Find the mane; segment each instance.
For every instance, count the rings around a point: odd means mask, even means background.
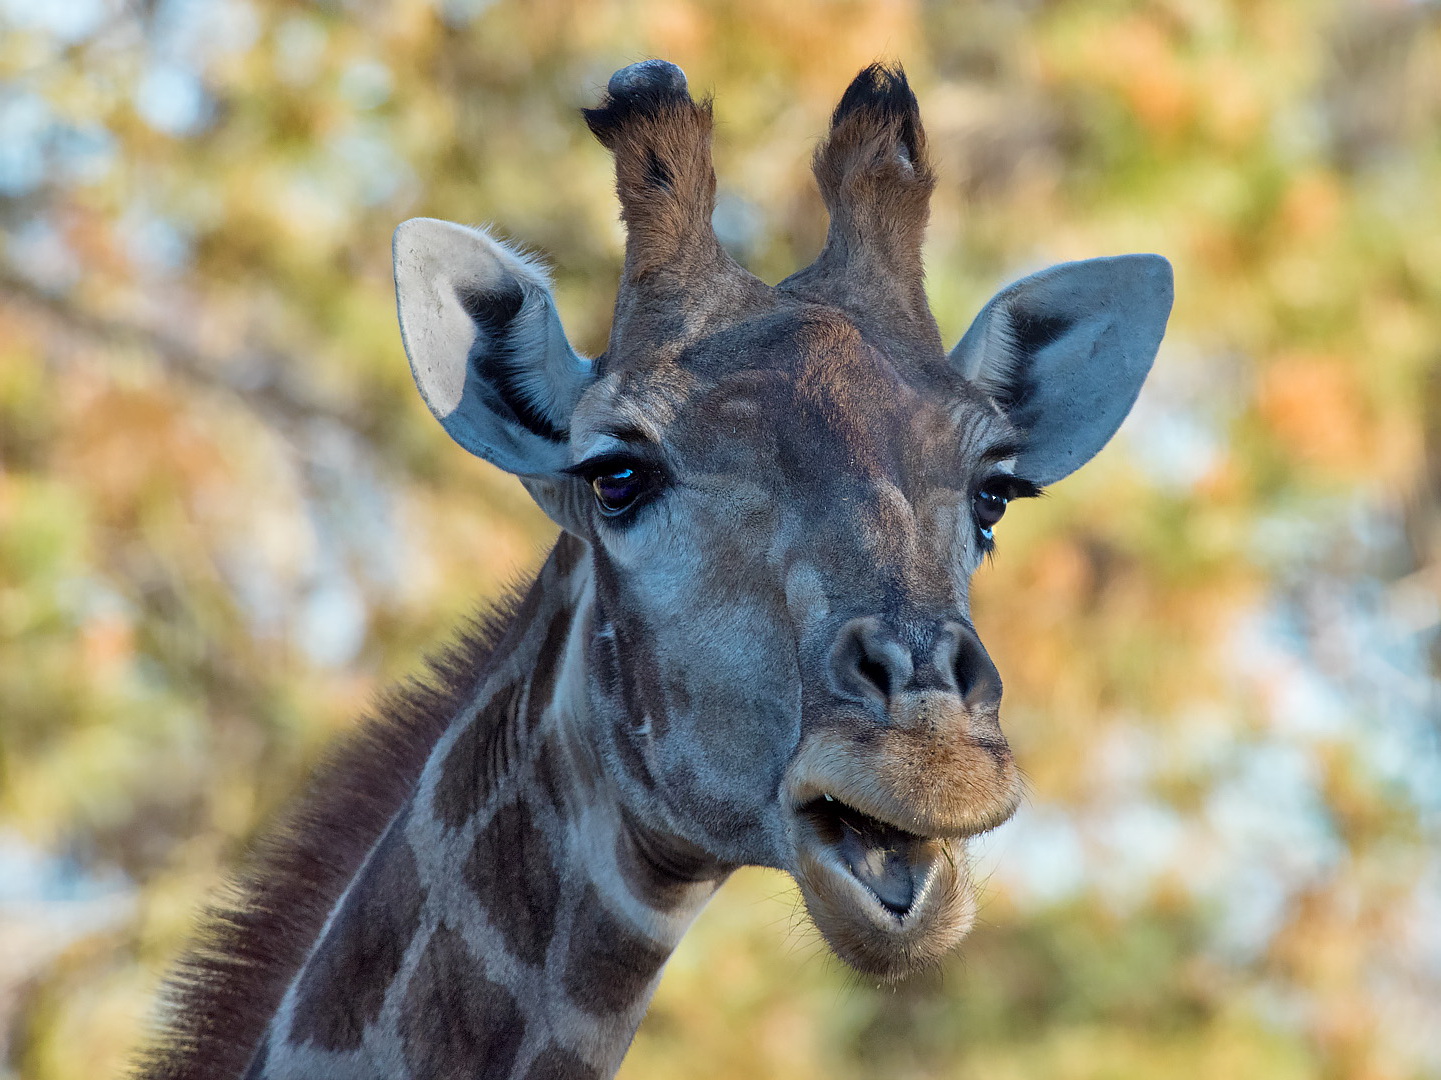
[[[315,770],[304,794],[264,833],[201,916],[197,934],[161,990],[166,1012],[155,1039],[140,1055],[131,1074],[135,1080],[216,1080],[239,1077],[338,899],[386,827],[411,794],[434,745],[489,672],[496,647],[522,607],[520,590],[488,612],[469,619],[451,644],[429,658],[422,673],[385,693],[355,731],[342,738]]]

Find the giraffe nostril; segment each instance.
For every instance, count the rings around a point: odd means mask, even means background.
[[[916,658],[900,633],[877,617],[864,617],[851,620],[841,627],[830,654],[830,675],[833,688],[843,697],[861,702],[889,704],[913,691],[954,691],[969,708],[998,705],[1001,692],[1000,676],[975,631],[957,620],[938,625],[928,634],[914,631],[911,636],[930,641]]]
[[[889,698],[891,689],[889,671],[883,664],[869,657],[862,657],[857,664],[857,672],[867,681],[874,685],[880,692],[883,697]]]
[[[909,651],[903,647],[896,635],[875,617],[864,617],[851,620],[841,627],[831,653],[830,672],[834,689],[843,696],[858,701],[887,702],[906,687],[914,673]]]
[[[999,674],[988,654],[975,632],[961,625],[956,631],[953,669],[957,691],[968,706],[974,706],[998,702],[1001,695],[1001,682]]]

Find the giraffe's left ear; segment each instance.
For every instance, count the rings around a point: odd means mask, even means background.
[[[592,378],[591,363],[572,350],[561,327],[544,269],[482,231],[435,219],[419,218],[403,222],[396,230],[393,247],[398,313],[402,336],[416,384],[427,405],[453,439],[470,452],[522,477],[553,477],[568,464],[569,421],[577,401]]]
[[[952,366],[991,397],[1024,433],[1024,448],[1016,463],[1017,474],[1042,486],[1061,479],[1093,457],[1115,433],[1133,405],[1163,337],[1174,298],[1170,262],[1157,255],[1130,255],[1060,264],[1008,286],[991,300],[949,356]]]

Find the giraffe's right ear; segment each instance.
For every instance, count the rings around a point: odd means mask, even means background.
[[[591,362],[574,352],[563,333],[544,270],[482,231],[435,219],[417,218],[402,223],[394,233],[393,252],[400,332],[422,398],[453,439],[466,449],[512,473],[532,477],[549,477],[568,464],[569,418],[581,394],[592,378]]]

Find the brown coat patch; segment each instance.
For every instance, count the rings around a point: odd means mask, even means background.
[[[587,886],[578,908],[571,935],[564,982],[567,993],[579,1008],[594,1015],[603,1016],[622,1011],[635,1003],[661,969],[670,952],[610,913],[593,886]]]
[[[472,718],[448,750],[432,792],[433,808],[437,820],[450,828],[459,828],[473,819],[481,810],[486,795],[503,767],[506,742],[516,722],[516,712],[523,686],[518,682],[496,691],[483,713]]]
[[[263,1080],[267,1066],[269,1049],[268,1041],[262,1039],[249,1066],[245,1072],[243,1080]]]
[[[309,1042],[329,1052],[359,1049],[366,1027],[378,1018],[389,984],[401,967],[406,947],[418,928],[424,897],[413,855],[404,841],[404,811],[385,833],[346,897],[327,934],[300,977],[290,1037],[296,1043]]]
[[[459,933],[443,925],[434,931],[411,979],[402,1008],[400,1027],[407,1061],[413,1076],[427,1080],[496,1080],[509,1075],[525,1033],[525,1020],[509,991],[486,978],[482,966]]]
[[[533,762],[534,783],[530,787],[545,804],[563,812],[566,802],[566,796],[562,789],[562,781],[556,772],[559,763],[555,760],[561,751],[557,743],[547,738],[536,753]],[[567,782],[573,783],[575,778],[567,777]]]
[[[566,632],[572,613],[564,606],[556,611],[543,632],[543,644],[530,677],[502,688],[462,732],[448,752],[434,790],[434,807],[437,819],[451,828],[458,828],[476,817],[499,780],[518,763],[525,735],[536,728],[554,692],[555,677],[565,652]]]
[[[703,881],[717,882],[728,872],[705,852],[678,838],[665,836],[648,828],[627,815],[626,827],[618,832],[616,842],[616,861],[631,893],[638,900],[657,911],[670,911],[693,897],[695,885]]]
[[[560,888],[550,839],[534,825],[531,812],[524,802],[517,800],[500,807],[479,835],[463,871],[492,925],[500,932],[509,951],[519,960],[534,965],[542,964],[554,931]]]

